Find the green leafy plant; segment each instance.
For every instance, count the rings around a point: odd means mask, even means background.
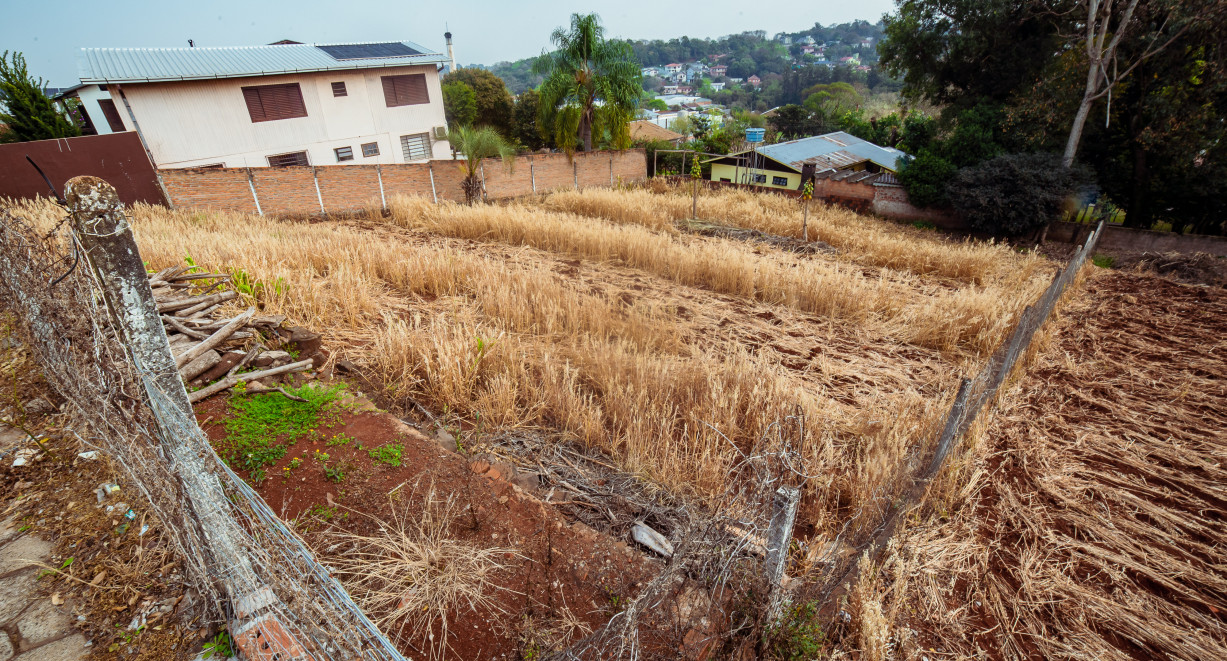
[[[204,644],[202,658],[209,659],[216,657],[220,659],[225,659],[234,656],[231,639],[227,631],[223,630],[218,633],[208,642]]]
[[[375,461],[396,467],[401,466],[401,457],[403,449],[403,444],[386,444],[370,450],[367,452]]]
[[[345,434],[342,433],[335,436],[326,442],[326,446],[330,447],[349,444],[356,443],[356,439]]]
[[[327,479],[335,483],[340,483],[345,480],[348,472],[352,467],[349,462],[341,462],[340,464],[334,467],[329,467],[325,469],[325,475]]]
[[[1115,263],[1115,257],[1106,255],[1097,254],[1092,257],[1092,261],[1095,266],[1108,269],[1113,268]]]
[[[827,645],[825,633],[818,622],[818,609],[814,601],[791,606],[778,623],[768,628],[765,634],[772,657],[789,661],[807,661],[824,657]]]
[[[343,384],[321,389],[306,385],[286,391],[308,401],[300,402],[281,397],[247,396],[243,387],[238,387],[230,402],[233,415],[225,422],[227,438],[216,444],[218,452],[232,468],[255,470],[274,463],[285,455],[288,447],[300,438],[314,433],[322,414],[334,407],[344,388]]]

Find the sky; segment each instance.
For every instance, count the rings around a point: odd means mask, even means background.
[[[287,38],[306,43],[410,40],[442,53],[445,26],[452,31],[458,64],[491,64],[538,55],[548,45],[552,29],[569,23],[571,13],[599,13],[610,36],[637,39],[720,36],[751,30],[765,30],[770,34],[801,31],[817,23],[827,25],[861,19],[875,22],[894,7],[892,0],[821,0],[770,5],[774,9],[764,12],[757,3],[714,0],[686,5],[649,0],[623,0],[616,2],[576,2],[537,0],[490,0],[428,3],[415,0],[300,0],[293,2],[254,0],[199,0],[195,2],[132,0],[90,1],[60,0],[51,5],[25,0],[9,0],[0,23],[0,49],[24,52],[32,75],[47,79],[50,86],[63,87],[78,82],[75,54],[81,47],[185,47],[189,38],[198,46],[260,45]]]

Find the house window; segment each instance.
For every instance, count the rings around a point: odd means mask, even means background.
[[[347,146],[334,149],[335,154],[338,162],[349,161],[353,160],[354,158],[352,147]]]
[[[252,123],[308,116],[298,83],[242,87],[242,91]]]
[[[346,86],[344,82],[332,82],[331,87],[334,97],[342,97],[347,96],[347,91]]]
[[[731,183],[731,179],[729,178],[720,178],[719,181],[729,183]]]
[[[773,176],[772,179],[772,184],[776,186],[788,186],[788,181],[787,177]]]
[[[766,183],[766,174],[750,174],[751,183]]]
[[[308,166],[309,163],[306,151],[297,152],[268,156],[267,159],[270,167]]]
[[[393,107],[429,103],[425,74],[407,74],[409,75],[385,76],[381,77],[382,84],[385,97],[386,107]]]
[[[429,136],[427,133],[401,136],[401,142],[404,158],[406,162],[430,159],[431,153]]]
[[[362,151],[362,155],[365,157],[369,157],[378,156],[380,153],[378,142],[372,142],[370,143],[365,143],[361,145]]]
[[[98,102],[112,132],[123,132],[125,129],[122,119],[113,100],[109,99],[100,99]]]

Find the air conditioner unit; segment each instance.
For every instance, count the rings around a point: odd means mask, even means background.
[[[433,137],[437,140],[446,140],[448,134],[446,126],[437,126],[433,128]]]

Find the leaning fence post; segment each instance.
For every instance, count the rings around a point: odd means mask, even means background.
[[[782,583],[799,503],[800,493],[799,488],[782,486],[776,491],[772,501],[773,511],[767,534],[767,550],[765,568],[765,575],[770,593],[767,616],[769,621],[775,620],[779,615],[783,602],[783,594]]]
[[[270,659],[274,657],[253,654],[259,644],[255,640],[265,634],[278,633],[278,651],[303,651],[296,639],[276,617],[277,598],[256,571],[241,541],[236,538],[221,485],[191,441],[201,434],[173,357],[131,226],[114,188],[101,178],[86,176],[69,179],[65,188],[75,235],[98,282],[110,317],[130,358],[154,418],[166,475],[176,482],[183,495],[183,524],[194,528],[211,582],[220,587],[232,606],[231,634],[249,658]],[[308,654],[300,654],[294,658],[313,658]]]

